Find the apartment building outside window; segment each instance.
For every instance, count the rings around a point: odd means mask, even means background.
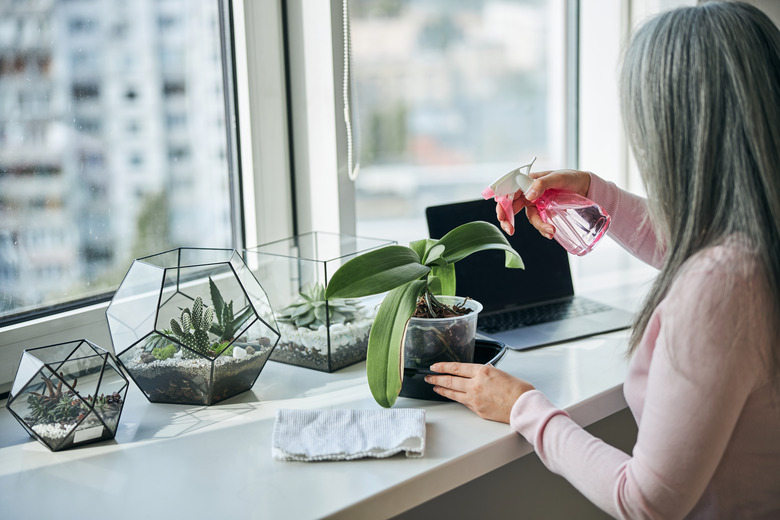
[[[178,246],[232,247],[233,243],[228,163],[224,155],[205,152],[227,147],[219,15],[220,3],[214,0],[136,0],[127,3],[108,0],[43,1],[0,2],[0,130],[0,271],[0,322],[59,305],[105,297],[115,289],[133,258]],[[171,115],[175,113],[176,139],[168,137]],[[170,222],[184,220],[179,215],[187,215],[184,225],[173,227]],[[177,57],[176,67],[172,67],[171,55]]]

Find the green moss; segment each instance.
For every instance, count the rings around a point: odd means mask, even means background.
[[[171,344],[165,347],[157,347],[152,350],[152,354],[159,360],[164,360],[173,357],[177,350],[175,345]]]
[[[228,347],[229,341],[224,341],[220,343],[215,343],[212,349],[216,355],[220,355],[228,357],[232,357],[234,346],[232,343]]]

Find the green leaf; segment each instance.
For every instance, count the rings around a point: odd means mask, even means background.
[[[220,292],[217,286],[209,275],[209,285],[211,300],[213,305],[216,312],[217,319],[222,323],[221,319],[223,315],[223,311],[224,301]]]
[[[404,246],[388,246],[383,248],[365,253],[356,257],[342,265],[333,276],[328,284],[326,295],[327,299],[358,297],[377,294],[394,289],[413,280],[417,280],[430,273],[430,267],[421,264],[419,255],[412,249]]]
[[[439,282],[438,292],[431,291],[437,295],[445,295],[456,296],[456,273],[454,264],[449,263],[443,266],[436,266],[432,267],[432,273]]]
[[[327,323],[327,312],[326,307],[322,306],[318,306],[313,309],[315,318],[320,322],[324,324],[325,323]]]
[[[438,243],[445,246],[445,250],[442,256],[451,264],[479,251],[497,249],[505,251],[505,266],[509,268],[519,268],[524,269],[524,265],[520,256],[511,246],[498,228],[491,224],[481,221],[476,221],[465,224],[454,229],[441,238]]]
[[[314,322],[316,318],[313,310],[309,309],[307,313],[297,317],[293,320],[298,327],[303,327],[309,325]]]
[[[443,258],[443,254],[445,250],[445,246],[439,243],[438,243],[429,248],[423,260],[423,264],[430,266],[435,265],[442,265],[446,264],[446,259]]]
[[[299,306],[295,311],[291,313],[291,318],[296,318],[305,314],[310,310],[310,307],[306,306]]]
[[[394,404],[401,389],[403,372],[403,340],[407,323],[414,312],[417,300],[425,289],[427,283],[422,280],[414,280],[390,291],[381,304],[370,331],[367,354],[367,376],[370,389],[377,403],[387,408]]]
[[[422,239],[416,241],[410,242],[409,247],[416,252],[420,259],[425,258],[427,252],[437,241],[430,239]]]

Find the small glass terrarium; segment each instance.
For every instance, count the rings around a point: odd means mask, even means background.
[[[106,311],[109,328],[117,357],[135,382],[151,402],[210,405],[250,389],[254,384],[277,343],[279,336],[272,310],[264,290],[235,250],[221,249],[178,248],[134,261]]]
[[[365,359],[369,332],[381,298],[376,296],[354,299],[326,300],[324,295],[329,279],[343,263],[367,251],[394,244],[393,241],[322,232],[311,232],[245,250],[244,254],[246,262],[267,290],[278,322],[281,338],[270,359],[276,361],[327,372],[332,372]]]
[[[79,445],[114,438],[127,393],[128,381],[110,353],[86,339],[24,350],[7,403],[7,408],[32,436],[53,451],[57,451]]]

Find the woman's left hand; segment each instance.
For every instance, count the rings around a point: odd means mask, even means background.
[[[483,418],[500,422],[509,423],[511,410],[518,397],[528,391],[534,389],[533,385],[523,380],[510,375],[490,365],[470,364],[451,362],[441,362],[431,366],[432,371],[439,372],[444,375],[427,375],[425,381],[434,385],[434,391],[441,395],[463,404]]]

